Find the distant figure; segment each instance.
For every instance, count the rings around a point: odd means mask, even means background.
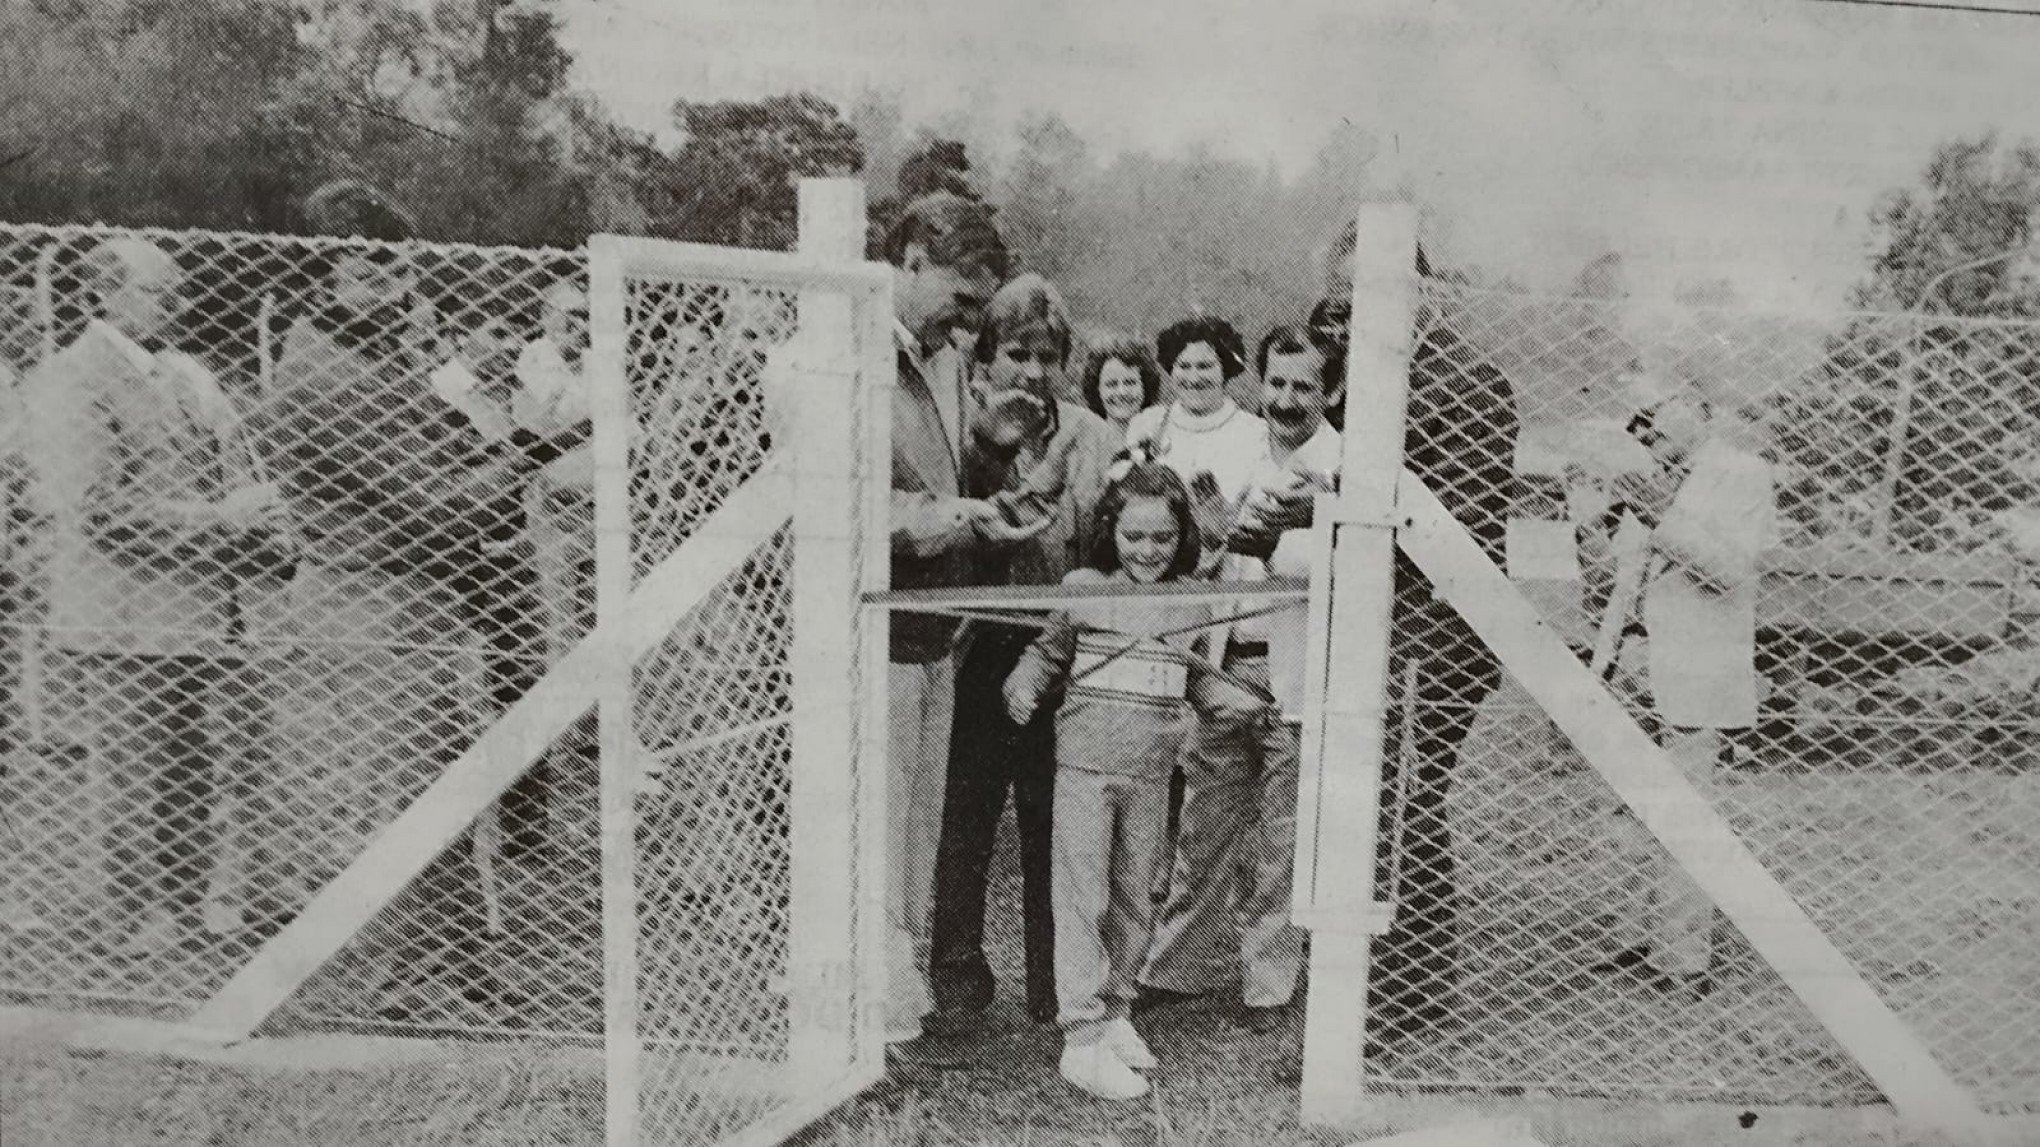
[[[584,367],[588,344],[588,298],[581,288],[565,280],[552,286],[541,299],[540,334],[520,348],[515,367],[516,392],[511,409],[515,443],[535,468],[528,480],[524,510],[545,655],[554,664],[595,626],[594,520],[593,467],[589,402]],[[543,812],[564,759],[558,757],[538,764],[508,795],[505,802],[514,842],[535,843],[538,816]],[[575,730],[567,749],[591,761],[595,744],[591,720]]]
[[[217,794],[249,774],[265,717],[264,689],[243,631],[249,582],[292,575],[296,550],[292,519],[276,484],[267,479],[234,405],[203,365],[158,343],[185,305],[185,274],[164,250],[137,238],[106,240],[84,255],[83,275],[98,312],[74,341],[32,370],[24,382],[25,449],[37,500],[50,521],[47,572],[48,634],[57,676],[76,692],[81,717],[109,739],[100,765],[114,785],[116,806],[101,820],[110,858],[107,890],[113,912],[104,948],[116,957],[149,958],[194,937],[237,928],[237,909],[211,899],[219,842],[213,812]],[[211,741],[215,719],[229,741]]]
[[[529,667],[517,665],[530,605],[514,605],[521,575],[509,543],[517,534],[524,463],[512,456],[506,331],[488,320],[442,347],[432,300],[426,299],[411,257],[393,245],[353,243],[326,248],[313,309],[287,332],[276,369],[266,433],[275,466],[303,504],[310,584],[278,622],[327,654],[309,667],[311,698],[371,697],[371,719],[332,729],[340,767],[384,780],[382,789],[348,785],[347,793],[414,793],[456,759]],[[402,1021],[444,1004],[433,997],[450,987],[485,1018],[511,998],[498,972],[511,964],[495,955],[472,849],[458,844],[443,851],[413,883],[416,904],[390,950],[383,1018]],[[416,224],[371,190],[343,185],[313,194],[307,213],[331,233],[402,241]],[[388,820],[399,805],[383,803],[349,810],[354,818]],[[492,696],[476,696],[475,669]]]
[[[1705,396],[1690,385],[1672,388],[1643,386],[1629,427],[1659,463],[1655,473],[1618,478],[1616,496],[1652,532],[1642,593],[1642,618],[1648,639],[1648,684],[1666,752],[1704,795],[1712,790],[1715,770],[1728,748],[1724,731],[1750,728],[1757,720],[1758,695],[1755,662],[1755,603],[1760,581],[1759,559],[1776,534],[1773,483],[1768,464],[1718,423]],[[1636,974],[1658,990],[1703,995],[1712,989],[1713,903],[1625,806],[1617,807],[1612,830],[1621,852],[1649,883],[1641,928],[1644,938],[1593,969]]]

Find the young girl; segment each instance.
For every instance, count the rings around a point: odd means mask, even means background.
[[[1209,607],[1156,597],[1145,601],[1072,602],[1030,647],[1005,682],[1004,696],[1011,719],[1024,725],[1040,706],[1061,695],[1056,725],[1057,768],[1053,801],[1051,877],[1059,1019],[1066,1039],[1059,1069],[1064,1077],[1095,1096],[1134,1100],[1149,1090],[1139,1072],[1153,1068],[1154,1058],[1129,1020],[1137,973],[1151,938],[1154,910],[1149,891],[1164,843],[1168,781],[1185,729],[1185,701],[1202,659],[1188,656],[1209,616]],[[1198,566],[1199,542],[1189,492],[1174,471],[1157,463],[1123,463],[1101,501],[1099,543],[1090,568],[1071,572],[1064,584],[1149,586],[1185,577]]]

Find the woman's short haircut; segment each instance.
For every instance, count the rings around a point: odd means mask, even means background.
[[[1010,255],[994,221],[994,208],[979,201],[944,191],[924,195],[906,206],[885,239],[885,256],[893,265],[903,265],[909,248],[919,244],[934,265],[973,274],[985,273],[1001,281],[1009,274]]]
[[[1088,357],[1080,385],[1083,400],[1090,409],[1102,417],[1106,417],[1100,390],[1101,376],[1105,365],[1116,362],[1136,371],[1141,379],[1143,408],[1157,404],[1161,389],[1160,370],[1145,343],[1129,336],[1111,335],[1099,340]]]
[[[1319,381],[1322,392],[1328,396],[1338,392],[1344,381],[1345,355],[1334,351],[1304,327],[1285,323],[1271,328],[1259,343],[1256,359],[1256,373],[1265,379],[1269,357],[1274,354],[1315,353],[1319,360]]]
[[[1060,358],[1066,362],[1073,342],[1072,322],[1063,298],[1053,284],[1038,274],[1028,273],[1017,277],[1000,288],[988,303],[976,343],[976,357],[980,363],[991,363],[1000,344],[1038,331],[1046,335],[1056,347]]]
[[[1244,370],[1246,353],[1243,337],[1231,324],[1222,319],[1210,317],[1194,317],[1179,321],[1165,329],[1157,336],[1156,343],[1158,367],[1165,373],[1173,370],[1174,363],[1186,347],[1200,342],[1210,345],[1219,360],[1224,378],[1230,381]]]

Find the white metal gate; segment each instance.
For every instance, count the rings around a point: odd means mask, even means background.
[[[1830,822],[1854,792],[1902,809],[1896,831],[1938,837],[1946,892],[1996,904],[1963,883],[1988,867],[2030,888],[2031,860],[2009,861],[1984,836],[1957,840],[1964,815],[1941,795],[1945,786],[1979,787],[2014,809],[2033,794],[2017,756],[1981,752],[1952,764],[1882,764],[1859,779],[1803,751],[1773,750],[1754,772],[1704,790],[1686,777],[1629,710],[1470,531],[1467,513],[1440,500],[1493,481],[1464,470],[1479,463],[1447,455],[1440,486],[1405,451],[1405,420],[1432,419],[1409,449],[1460,430],[1417,408],[1417,336],[1439,324],[1481,337],[1449,351],[1469,362],[1507,351],[1520,369],[1558,360],[1567,402],[1604,387],[1587,358],[1610,357],[1613,321],[1564,316],[1529,349],[1505,345],[1534,325],[1521,298],[1485,299],[1417,277],[1414,213],[1399,207],[1366,207],[1358,228],[1347,411],[1368,413],[1349,427],[1342,492],[1321,499],[1315,544],[1296,905],[1313,943],[1302,1099],[1306,1120],[1336,1119],[1364,1102],[1368,1086],[1534,1087],[1601,1095],[1733,1096],[1746,1102],[1778,1101],[1774,1088],[1812,1087],[1815,1102],[1882,1096],[1907,1118],[1963,1127],[1977,1122],[1979,1083],[2030,1103],[2030,1078],[1998,1075],[2020,1043],[2025,992],[1998,993],[1989,1019],[1954,1001],[2000,974],[2001,955],[1966,966],[1928,934],[1892,927],[1890,917],[1922,906],[1875,891],[1879,876]],[[2033,331],[1908,316],[1860,316],[1791,340],[1779,325],[1708,314],[1682,318],[1691,357],[1657,366],[1719,383],[1786,433],[1822,435],[1873,460],[1882,422],[1861,412],[1921,360],[1911,345],[1957,346],[1983,383],[2012,394]],[[1613,954],[1614,864],[1589,856],[1609,833],[1599,805],[1625,807],[1731,924],[1719,942],[1728,980],[1707,996],[1624,985],[1587,967]],[[1391,680],[1392,653],[1438,639],[1396,597],[1397,560],[1406,557],[1500,666],[1536,728],[1554,722],[1587,768],[1570,779],[1545,767],[1551,756],[1492,749],[1478,766],[1414,746],[1425,708],[1492,711],[1488,687]],[[1969,634],[1990,608],[1966,578],[1988,553],[1935,555],[1882,585],[1852,574],[1769,601],[1772,627],[1806,632],[1827,612],[1878,601],[1897,628]],[[1380,1066],[1369,1001],[1391,995],[1405,976],[1430,987],[1430,1009],[1411,1045]],[[1996,449],[1983,431],[1944,412],[1942,430],[1971,458]],[[1446,925],[1424,932],[1408,889],[1426,879]],[[1384,934],[1400,926],[1432,947],[1389,966]],[[1404,853],[1404,818],[1431,816],[1431,854]],[[1933,724],[1955,731],[1986,723],[1981,714],[1953,710]],[[1859,477],[1853,469],[1814,467],[1802,486]],[[1819,399],[1853,378],[1864,379],[1852,404]],[[1913,492],[1942,511],[1965,508],[1928,485]],[[1828,424],[1839,411],[1861,420],[1846,443]],[[1456,982],[1417,965],[1457,965]],[[1907,445],[1901,416],[1891,466]]]
[[[87,917],[0,962],[11,1022],[41,1023],[55,1013],[74,1041],[129,1051],[166,1049],[259,1064],[272,1040],[300,1061],[394,1066],[384,1104],[430,1126],[436,1083],[402,1069],[416,1057],[506,1054],[555,1122],[522,1130],[551,1142],[775,1143],[877,1079],[882,1071],[879,924],[882,792],[865,743],[883,724],[883,625],[868,633],[861,611],[865,529],[884,511],[864,473],[885,428],[864,421],[893,372],[889,272],[862,261],[862,189],[850,180],[803,184],[801,254],[754,252],[603,236],[582,256],[552,251],[542,279],[515,252],[423,249],[453,269],[447,294],[513,325],[567,266],[588,292],[592,333],[586,367],[593,426],[593,564],[564,576],[592,583],[596,622],[556,630],[537,680],[491,719],[439,730],[423,756],[412,714],[376,702],[418,687],[363,670],[332,703],[363,730],[352,759],[274,736],[277,778],[258,784],[267,801],[231,805],[222,837],[250,842],[242,880],[262,885],[270,858],[305,841],[334,859],[267,928],[125,962],[99,958]],[[164,233],[145,238],[235,285],[246,300],[219,305],[241,335],[230,363],[258,412],[276,363],[269,317],[292,288],[297,240]],[[13,772],[8,801],[40,841],[92,840],[91,808],[40,797],[65,774],[39,759]],[[10,913],[47,919],[94,892],[91,879],[54,880],[31,849],[19,849],[0,876]],[[533,855],[511,862],[498,821],[498,798],[537,766],[552,769],[549,829]],[[341,614],[330,646],[295,633],[262,654],[304,676],[358,646],[396,666],[406,654],[347,639]],[[420,670],[419,682],[453,682],[436,707],[486,713],[464,638],[447,637],[460,661]],[[415,266],[420,248],[313,240],[327,263],[358,253],[385,266]],[[296,614],[313,618],[351,602],[317,579],[297,586]],[[176,977],[135,1007],[106,994],[141,973]],[[420,987],[394,1016],[372,978],[396,971]],[[115,232],[81,229],[63,240],[85,249]],[[90,982],[61,967],[74,947]],[[9,616],[10,641],[37,623]],[[374,809],[351,796],[375,787]]]

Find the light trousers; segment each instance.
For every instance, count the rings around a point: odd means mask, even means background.
[[[1713,952],[1714,910],[1712,901],[1669,854],[1651,832],[1624,806],[1618,806],[1611,818],[1611,833],[1617,850],[1643,888],[1643,905],[1639,920],[1642,943],[1650,947],[1649,963],[1660,971],[1681,975],[1707,972]],[[1703,795],[1712,796],[1716,788],[1714,772],[1723,742],[1719,730],[1689,729],[1672,733],[1665,745],[1668,756]]]
[[[1197,718],[1182,758],[1186,784],[1169,896],[1141,982],[1165,990],[1198,994],[1217,988],[1237,966],[1242,982],[1243,1003],[1254,1008],[1288,1004],[1296,988],[1302,965],[1302,931],[1289,921],[1295,848],[1300,729],[1267,709],[1240,719]],[[1232,662],[1228,671],[1266,688],[1266,661]]]
[[[1095,772],[1065,766],[1058,769],[1054,780],[1051,880],[1055,928],[1054,957],[1059,1023],[1073,1045],[1097,1042],[1109,1021],[1130,1015],[1138,971],[1152,939],[1155,911],[1150,892],[1164,849],[1168,804],[1167,779]]]
[[[887,860],[888,989],[886,1023],[888,1041],[911,1039],[920,1034],[922,1018],[933,1008],[924,958],[928,940],[934,864],[939,835],[954,702],[955,670],[952,658],[924,663],[890,663],[888,673]]]

